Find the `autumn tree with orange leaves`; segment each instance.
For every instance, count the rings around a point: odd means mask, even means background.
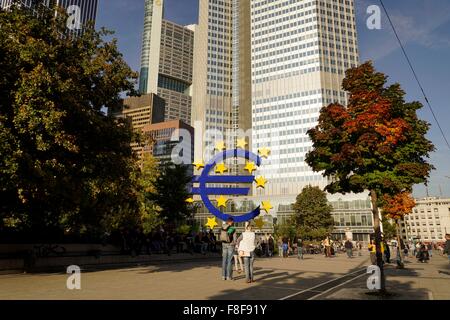
[[[391,219],[396,220],[401,220],[406,215],[412,212],[415,205],[415,201],[409,192],[402,192],[393,196],[387,195],[384,196],[384,204],[382,205],[383,215]]]
[[[398,245],[398,257],[397,268],[404,268],[402,251],[401,250],[400,224],[400,220],[404,218],[404,216],[411,213],[416,203],[414,199],[409,192],[402,192],[393,196],[389,195],[384,195],[383,200],[382,209],[384,217],[389,218],[395,220],[396,233]]]
[[[385,293],[385,286],[381,247],[381,233],[378,207],[384,194],[392,195],[411,190],[413,185],[426,182],[433,167],[427,161],[430,152],[434,150],[434,145],[425,137],[430,125],[417,117],[417,112],[423,105],[419,102],[405,102],[404,97],[405,93],[397,83],[386,87],[387,76],[376,71],[370,61],[347,71],[341,87],[350,94],[347,107],[337,103],[333,103],[321,109],[317,126],[309,130],[308,134],[313,142],[313,147],[304,160],[316,171],[322,172],[324,176],[331,178],[326,190],[331,193],[363,192],[369,191],[372,204],[375,238],[377,250],[377,263],[381,271],[381,293]]]

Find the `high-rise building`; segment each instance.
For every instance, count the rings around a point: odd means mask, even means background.
[[[166,109],[165,120],[175,120],[179,119],[189,124],[191,121],[191,100],[190,87],[192,83],[193,61],[194,33],[194,26],[182,26],[163,19],[164,0],[146,0],[145,5],[144,34],[143,34],[141,64],[139,87],[140,93],[155,93],[162,97],[166,102]]]
[[[251,198],[256,205],[262,200],[270,199],[274,208],[272,214],[291,215],[288,209],[304,186],[309,184],[323,187],[329,182],[319,173],[313,172],[305,162],[305,154],[311,149],[312,144],[306,132],[317,124],[320,108],[333,102],[347,105],[347,93],[341,88],[346,69],[357,66],[359,62],[354,4],[354,0],[253,0],[249,1],[227,0],[206,0],[199,2],[199,21],[196,31],[194,50],[194,76],[192,122],[196,130],[195,160],[209,161],[208,154],[213,154],[215,136],[207,136],[201,143],[200,131],[215,129],[223,136],[228,129],[253,129],[249,148],[255,152],[260,148],[269,147],[271,152],[256,173],[269,180],[264,189],[254,187]],[[351,227],[366,240],[372,223],[362,221],[360,226],[357,221]],[[366,195],[360,194],[351,198],[343,197],[343,202],[366,201]],[[366,215],[369,208],[363,207],[353,216]],[[346,222],[336,230],[336,234],[341,234]],[[236,146],[228,143],[227,148]]]
[[[250,29],[251,25],[250,16],[250,0],[226,0],[220,1],[207,0],[199,2],[199,21],[196,30],[194,49],[194,74],[192,122],[199,135],[209,131],[209,135],[196,140],[195,159],[202,159],[213,152],[215,140],[227,140],[227,148],[235,147],[235,138],[232,133],[239,129],[245,131],[251,128],[251,73]],[[216,130],[217,135],[211,130]]]
[[[265,189],[256,192],[262,195],[292,195],[293,199],[306,184],[317,185],[324,188],[328,181],[310,168],[304,161],[305,155],[310,149],[312,144],[306,132],[317,124],[320,108],[334,101],[346,105],[347,95],[342,86],[345,70],[358,64],[358,53],[354,1],[350,0],[253,0],[251,9],[252,23],[252,81],[253,103],[253,150],[268,146],[271,150],[271,156],[264,163],[263,174],[270,182]]]
[[[18,2],[26,7],[33,8],[40,4],[48,6],[55,4],[67,10],[67,13],[69,17],[68,24],[68,28],[76,32],[81,32],[82,28],[86,24],[91,21],[95,22],[97,12],[98,0],[22,0]],[[15,0],[0,0],[0,7],[5,9],[9,7]]]
[[[163,122],[164,120],[165,103],[163,99],[154,94],[148,94],[137,97],[130,97],[125,99],[115,108],[108,111],[109,115],[119,118],[124,118],[128,120],[135,131],[142,133],[142,129],[146,126],[151,124]],[[144,150],[144,148],[147,143],[145,140],[140,143],[133,142],[131,146],[140,159]]]
[[[188,164],[188,170],[189,174],[192,174],[192,166],[190,165],[193,161],[194,133],[194,129],[189,125],[180,120],[172,120],[159,123],[150,124],[143,127],[142,131],[148,143],[144,148],[144,153],[148,153],[155,157],[160,163],[171,163],[175,162]],[[176,156],[177,160],[174,159]]]

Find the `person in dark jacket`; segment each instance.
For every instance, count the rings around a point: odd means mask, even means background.
[[[421,244],[419,251],[417,255],[417,259],[422,263],[427,262],[429,260],[429,256],[427,248],[425,244]]]
[[[353,256],[353,244],[351,240],[347,239],[344,245],[345,248],[347,253],[348,258],[352,258]]]
[[[445,246],[444,249],[443,253],[448,255],[448,259],[450,263],[450,234],[446,234],[445,238],[446,238]]]
[[[383,241],[384,247],[385,249],[384,254],[385,262],[389,264],[390,262],[390,248],[386,241],[384,239]]]

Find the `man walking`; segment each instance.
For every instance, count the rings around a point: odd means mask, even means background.
[[[430,259],[432,256],[432,254],[433,246],[431,242],[430,241],[427,245],[427,248]]]
[[[353,256],[353,243],[348,239],[347,239],[344,245],[345,248],[347,253],[348,258],[352,258]]]
[[[450,263],[450,234],[446,234],[445,238],[446,238],[445,246],[444,249],[443,253],[448,255],[448,259]]]
[[[226,223],[222,228],[220,234],[220,240],[222,243],[222,280],[232,280],[232,260],[235,248],[237,238],[236,231],[235,227],[233,225],[235,220],[231,217],[229,217],[226,222]]]
[[[297,240],[297,251],[298,259],[303,259],[303,242],[301,238],[299,237]]]

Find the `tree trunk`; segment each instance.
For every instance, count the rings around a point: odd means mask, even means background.
[[[383,254],[381,250],[382,235],[381,232],[381,223],[379,215],[378,207],[377,202],[377,195],[375,190],[370,190],[371,201],[372,203],[372,208],[374,224],[376,251],[377,265],[380,269],[380,293],[383,294],[386,292],[385,283],[385,279],[383,261]]]
[[[402,269],[404,268],[403,258],[403,254],[401,246],[401,241],[400,230],[399,219],[395,220],[396,225],[397,241],[398,242],[397,249],[399,253],[398,254],[399,258],[399,262],[397,268]]]

